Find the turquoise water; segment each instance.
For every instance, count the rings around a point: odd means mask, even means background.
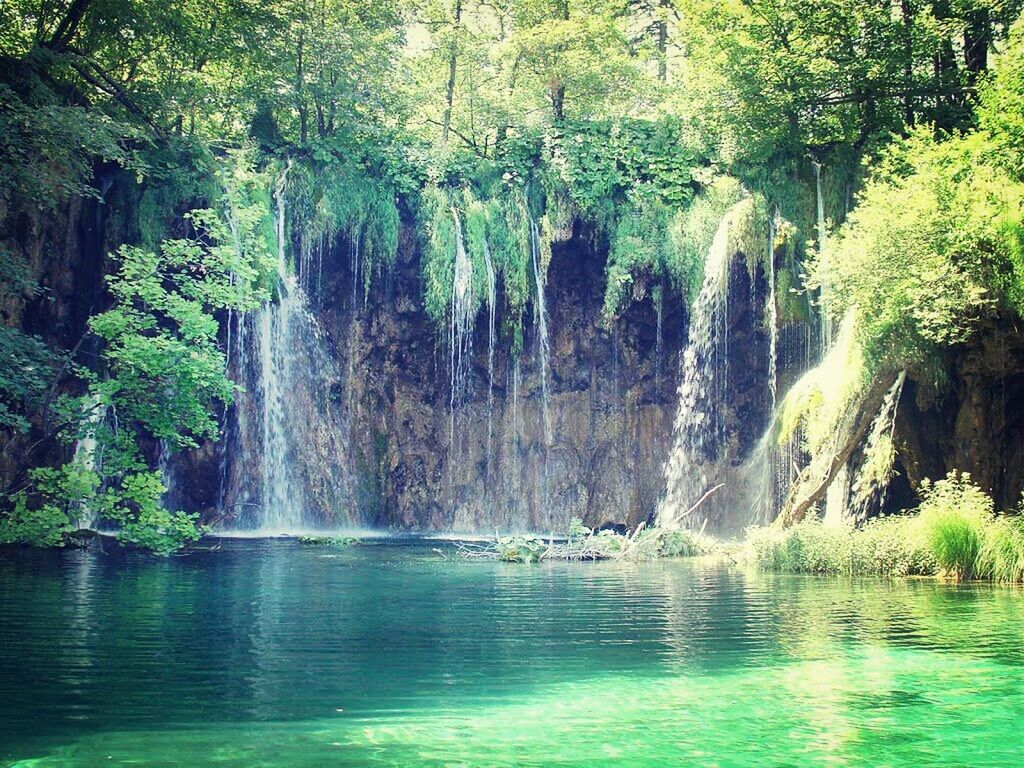
[[[224,540],[220,551],[169,559],[4,551],[0,560],[0,766],[771,766],[1016,766],[1024,764],[1024,597],[1019,590],[921,581],[844,580],[755,574],[726,564],[694,561],[523,566],[444,559],[438,543],[367,543],[340,551],[281,541]]]

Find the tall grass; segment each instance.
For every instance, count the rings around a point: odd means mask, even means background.
[[[1024,517],[995,515],[992,500],[972,482],[967,474],[951,473],[946,479],[923,485],[921,506],[913,513],[876,519],[858,529],[849,526],[829,527],[812,518],[786,529],[772,526],[747,530],[747,556],[749,561],[765,570],[805,573],[841,573],[903,576],[914,575],[937,575],[956,580],[974,578],[1005,582],[1024,582]]]
[[[941,574],[954,579],[972,578],[977,570],[979,554],[990,527],[995,524],[994,507],[992,499],[970,481],[969,475],[953,472],[945,479],[934,483],[926,482],[921,487],[922,502],[918,511],[926,541],[935,558]]]
[[[977,557],[975,572],[976,577],[1002,582],[1024,582],[1024,519],[1017,517],[1005,517],[996,520],[987,530]]]

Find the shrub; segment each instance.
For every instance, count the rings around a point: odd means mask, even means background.
[[[936,570],[935,559],[920,533],[921,525],[916,516],[899,516],[876,519],[858,531],[850,526],[829,527],[815,519],[809,519],[787,529],[772,526],[748,530],[747,559],[763,570],[805,573],[850,573],[905,576],[934,574]]]
[[[671,530],[661,535],[659,541],[658,555],[665,557],[689,557],[710,554],[715,550],[716,546],[714,540],[707,536],[687,530]]]
[[[746,559],[762,570],[807,573],[853,573],[903,576],[940,574],[950,578],[978,578],[1004,582],[1024,582],[1024,518],[1017,516],[995,516],[993,501],[963,473],[952,472],[944,480],[922,485],[922,502],[915,514],[878,518],[857,529],[850,527],[827,527],[814,518],[785,529],[775,526],[747,529]]]
[[[538,562],[541,556],[546,550],[546,545],[541,537],[524,535],[526,536],[514,536],[507,538],[498,537],[495,544],[497,551],[497,559],[505,562],[532,563]]]
[[[952,472],[943,480],[932,483],[926,481],[921,488],[922,502],[918,511],[925,539],[942,574],[955,579],[972,577],[987,527],[994,523],[993,502],[984,492],[970,481],[969,475]]]
[[[913,516],[891,516],[874,519],[853,534],[853,569],[858,572],[900,576],[934,574],[937,569],[936,561],[923,536],[919,519]]]
[[[41,547],[62,547],[65,543],[65,537],[72,532],[74,528],[65,511],[54,505],[46,505],[37,509],[32,509],[26,505],[24,496],[20,496],[15,499],[13,510],[0,518],[0,544],[23,544]]]
[[[835,528],[826,526],[816,519],[807,519],[787,529],[772,526],[761,528],[748,529],[748,558],[758,567],[767,570],[807,573],[835,573],[851,571],[853,559],[852,531],[848,528]]]
[[[1024,520],[1019,517],[1003,517],[997,519],[987,527],[975,563],[975,575],[980,578],[985,578],[1001,582],[1024,582]]]

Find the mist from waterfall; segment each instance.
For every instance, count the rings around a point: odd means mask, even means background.
[[[98,473],[102,475],[103,459],[101,446],[96,436],[96,432],[101,426],[107,417],[108,409],[106,405],[101,405],[99,398],[91,394],[85,401],[83,408],[85,422],[88,426],[84,435],[75,442],[73,458],[75,463],[81,466],[84,470]],[[100,521],[95,511],[86,505],[79,505],[80,513],[78,519],[72,522],[78,529],[94,529],[99,525]]]
[[[488,243],[485,237],[483,241],[483,253],[485,262],[488,297],[488,382],[487,411],[487,441],[486,450],[487,466],[486,470],[488,479],[492,468],[493,456],[493,448],[494,382],[494,360],[496,335],[496,275]]]
[[[827,246],[828,230],[825,212],[822,184],[822,175],[823,165],[816,160],[812,160],[815,177],[816,220],[817,246],[819,257],[823,256]],[[824,281],[819,288],[819,314],[821,338],[820,343],[820,353],[823,358],[827,353],[834,337],[830,303],[831,305],[830,286]]]

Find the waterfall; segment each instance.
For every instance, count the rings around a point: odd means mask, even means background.
[[[461,222],[457,208],[451,207],[455,231],[455,254],[449,335],[450,371],[449,479],[453,482],[457,453],[455,424],[457,408],[464,402],[468,394],[471,369],[472,335],[474,322],[472,280],[473,276],[472,264],[465,247]]]
[[[108,412],[107,406],[101,404],[99,398],[95,395],[90,395],[84,402],[82,410],[84,421],[88,426],[84,436],[75,442],[73,461],[87,471],[98,473],[102,476],[103,458],[100,444],[96,436],[96,432],[106,419]],[[71,522],[79,529],[94,529],[100,522],[95,512],[86,505],[82,505],[78,519]]]
[[[488,242],[484,238],[483,243],[483,251],[487,276],[488,304],[488,367],[487,430],[487,450],[486,454],[487,464],[487,478],[490,476],[492,460],[493,424],[493,417],[494,395],[493,391],[496,318],[496,277]]]
[[[656,397],[660,398],[661,386],[661,375],[663,352],[663,330],[664,292],[663,288],[660,284],[652,292],[652,299],[655,311],[656,319],[655,369],[655,389]]]
[[[687,345],[683,355],[682,381],[679,388],[679,403],[674,430],[675,440],[666,468],[666,493],[657,510],[658,524],[672,527],[685,522],[679,518],[710,488],[710,474],[717,470],[725,442],[724,413],[728,375],[728,295],[731,258],[735,251],[731,231],[741,212],[750,206],[750,200],[745,198],[728,210],[719,224],[705,260],[702,286],[691,310]]]
[[[816,160],[812,160],[815,176],[816,208],[817,244],[819,259],[824,256],[827,243],[828,232],[825,213],[822,185],[822,164]],[[833,338],[833,330],[830,312],[830,289],[827,283],[823,282],[820,287],[819,306],[819,314],[821,326],[821,336],[820,349],[823,358],[830,346]]]
[[[777,231],[778,210],[775,216],[769,219],[769,230],[766,269],[769,293],[766,304],[767,314],[766,318],[769,332],[769,349],[768,358],[769,368],[768,377],[769,397],[772,414],[777,405],[778,371],[778,321],[777,288],[775,264],[775,242]]]
[[[233,528],[275,535],[325,527],[351,527],[357,522],[352,512],[353,496],[345,443],[346,425],[337,423],[331,384],[340,378],[319,325],[309,309],[309,299],[302,285],[288,267],[287,201],[286,193],[290,160],[277,179],[273,194],[276,212],[277,257],[277,301],[269,301],[254,312],[236,315],[237,329],[230,337],[236,379],[244,386],[233,410],[235,447],[226,449],[221,491],[222,509]],[[305,250],[300,250],[300,259],[306,263],[306,271],[312,274]]]
[[[512,437],[516,444],[519,438],[518,415],[518,400],[520,377],[520,364],[518,358],[513,362],[512,373]]]
[[[538,323],[539,339],[538,345],[541,368],[542,405],[545,441],[545,446],[550,446],[552,442],[552,428],[549,409],[548,377],[549,373],[549,342],[545,294],[546,274],[544,267],[541,262],[541,239],[539,227],[535,219],[531,215],[529,219],[531,253],[535,282],[537,300],[536,307]]]
[[[159,442],[159,451],[157,468],[166,491],[161,496],[161,503],[164,508],[173,511],[175,488],[175,480],[173,470],[171,463],[173,452],[169,441],[163,438]]]
[[[300,527],[302,510],[295,507],[302,494],[296,487],[288,461],[288,419],[284,381],[292,377],[291,365],[293,360],[287,349],[291,328],[296,315],[302,308],[299,303],[302,297],[297,282],[287,269],[285,188],[289,166],[285,167],[279,178],[273,195],[276,204],[277,268],[280,299],[278,305],[267,304],[260,310],[257,325],[259,359],[260,363],[259,382],[263,406],[261,411],[264,446],[261,457],[262,479],[263,526],[277,531]]]
[[[350,234],[350,265],[352,272],[352,283],[351,292],[352,308],[353,312],[356,310],[358,302],[358,280],[360,265],[360,233],[358,229],[354,229]]]
[[[893,440],[897,410],[906,379],[906,371],[902,370],[884,397],[878,413],[872,423],[864,443],[861,460],[849,484],[846,502],[842,510],[842,518],[860,523],[877,514],[883,510],[893,474],[893,466],[895,455]],[[832,510],[827,508],[826,519]],[[841,481],[838,476],[833,484]]]

